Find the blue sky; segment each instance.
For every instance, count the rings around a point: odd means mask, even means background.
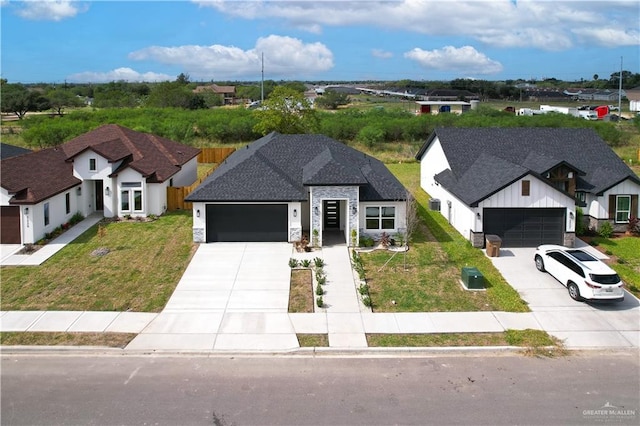
[[[596,73],[603,79],[619,71],[622,57],[624,70],[640,72],[640,1],[484,0],[300,1],[187,1],[72,1],[64,0],[30,1],[0,0],[1,28],[1,76],[12,82],[64,82],[155,81],[174,80],[179,73],[188,73],[193,81],[260,80],[263,54],[265,78],[277,80],[448,80],[456,78],[474,78],[491,80],[556,78],[563,80],[591,80]]]

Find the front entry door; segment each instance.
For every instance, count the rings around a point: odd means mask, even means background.
[[[95,180],[95,207],[96,211],[100,211],[104,210],[103,186],[103,181],[99,180]]]
[[[340,223],[340,208],[339,210],[340,202],[337,200],[324,200],[323,203],[323,229],[339,229]]]

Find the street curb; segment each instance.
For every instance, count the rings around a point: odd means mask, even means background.
[[[523,353],[529,348],[514,346],[483,346],[455,347],[405,347],[383,348],[362,348],[354,349],[342,348],[312,347],[279,351],[267,350],[263,351],[215,350],[208,351],[196,350],[129,350],[121,348],[78,346],[1,346],[1,355],[72,355],[95,356],[182,356],[205,357],[329,357],[383,358],[388,357],[401,358],[447,356],[510,356],[514,355],[527,356]],[[571,349],[563,348],[571,355],[584,352],[589,353],[605,352],[610,353],[637,353],[636,348],[581,348]],[[549,347],[551,351],[557,347]]]

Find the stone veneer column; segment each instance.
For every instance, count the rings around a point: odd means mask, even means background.
[[[319,233],[318,240],[318,245],[322,247],[322,204],[323,200],[347,200],[347,215],[348,219],[346,226],[347,244],[350,245],[350,236],[352,228],[358,230],[358,222],[359,188],[356,186],[313,186],[310,191],[311,197],[311,227],[310,238],[313,243],[313,230],[317,229]],[[318,213],[316,215],[316,206]]]

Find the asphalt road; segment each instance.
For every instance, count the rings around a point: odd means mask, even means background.
[[[1,359],[1,424],[6,425],[225,425],[316,425],[467,424],[480,425],[521,424],[560,425],[639,424],[640,420],[640,364],[638,352],[611,353],[588,352],[552,359],[497,354],[416,356],[406,357],[265,356],[261,357],[135,356],[80,354],[4,354]]]

